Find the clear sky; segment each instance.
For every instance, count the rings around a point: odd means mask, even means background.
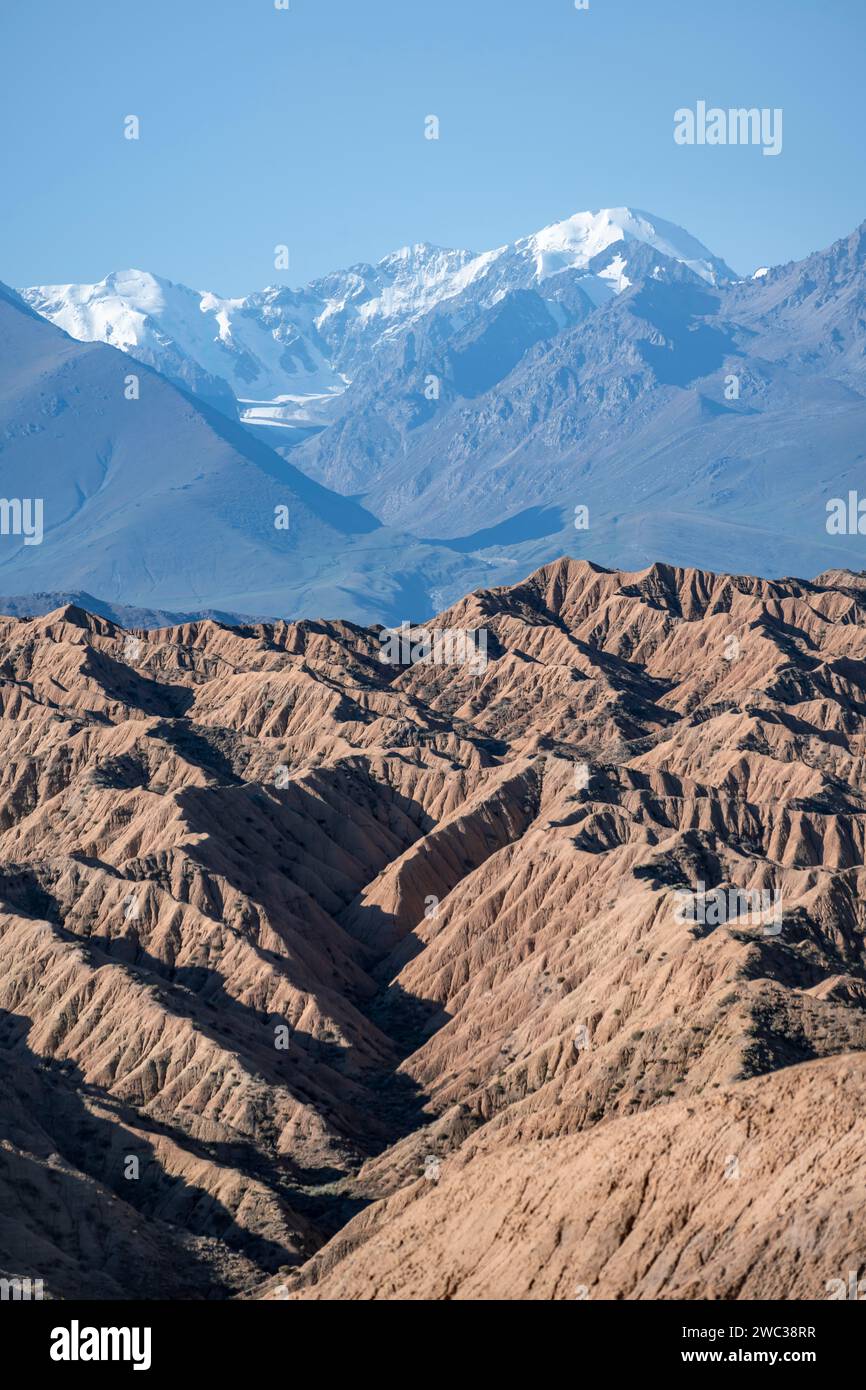
[[[6,0],[0,8],[0,279],[15,285],[98,280],[112,270],[137,266],[220,294],[240,294],[273,283],[302,284],[317,275],[421,240],[482,251],[581,210],[630,204],[683,225],[741,272],[799,257],[848,233],[866,217],[866,141],[864,137],[866,5],[860,0],[597,0],[583,13],[569,0],[291,0],[288,13],[261,0]],[[674,111],[702,100],[716,106],[782,107],[785,147],[776,159],[750,147],[679,147],[673,140]],[[140,141],[123,139],[123,120],[132,113],[141,119]],[[424,119],[434,113],[442,123],[439,141],[424,140]],[[290,247],[289,271],[274,270],[276,244]]]

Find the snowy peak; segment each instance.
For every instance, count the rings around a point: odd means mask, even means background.
[[[148,272],[132,269],[113,272],[96,284],[76,284],[41,286],[22,291],[22,297],[45,317],[80,341],[104,341],[128,351],[142,341],[143,322],[150,315],[165,315],[173,285]],[[192,292],[181,289],[187,295]]]
[[[284,397],[325,395],[345,389],[345,381],[334,371],[314,333],[310,339],[313,312],[298,312],[296,295],[286,313],[264,313],[277,291],[244,299],[224,298],[211,292],[194,290],[147,272],[134,269],[114,272],[96,284],[39,286],[23,291],[23,298],[40,314],[78,340],[105,342],[158,369],[171,379],[225,406],[231,399],[270,402]]]
[[[418,243],[389,254],[372,267],[366,282],[368,297],[356,307],[360,318],[366,322],[402,320],[426,312],[442,300],[456,296],[470,279],[464,272],[479,259],[472,251],[443,248],[426,243]]]
[[[566,269],[585,273],[587,295],[596,304],[629,287],[627,245],[644,245],[681,264],[712,285],[738,278],[728,265],[684,229],[651,214],[626,208],[577,213],[518,241],[482,252],[449,249],[426,243],[405,246],[372,265],[359,265],[342,274],[336,273],[310,287],[310,293],[324,295],[325,305],[317,320],[318,328],[349,315],[348,337],[371,330],[389,334],[415,318],[459,298],[461,309],[488,308],[512,290],[536,288]],[[606,265],[592,264],[612,248],[618,248]]]
[[[576,214],[516,243],[515,249],[535,258],[537,280],[542,281],[562,269],[583,269],[610,247],[619,243],[639,242],[649,246],[661,254],[685,265],[711,284],[736,278],[735,273],[701,243],[682,228],[647,213],[627,208],[616,208]]]
[[[712,285],[737,278],[733,270],[680,226],[629,207],[577,213],[517,241],[482,253],[448,249],[425,243],[406,246],[382,259],[375,267],[355,267],[353,292],[361,282],[365,292],[357,299],[356,312],[368,324],[377,320],[384,326],[425,313],[438,305],[473,292],[486,307],[512,289],[535,288],[563,270],[586,271],[590,298],[597,302],[628,287],[627,255],[612,257],[609,267],[591,272],[591,264],[611,248],[638,242],[682,264]],[[330,277],[329,288],[332,292],[339,277]],[[335,310],[330,303],[325,318]]]
[[[408,274],[428,275],[431,271],[435,274],[454,271],[473,258],[476,253],[470,251],[445,248],[429,243],[424,242],[405,246],[383,257],[378,263],[377,268],[383,272],[399,278]]]
[[[648,248],[683,265],[713,285],[735,277],[728,267],[685,230],[650,214],[626,207],[578,213],[517,241],[482,253],[421,243],[404,246],[373,265],[363,263],[329,275],[304,288],[272,287],[236,300],[192,289],[139,269],[114,272],[95,285],[51,285],[22,290],[23,297],[39,313],[78,340],[110,343],[252,424],[305,429],[327,426],[340,395],[383,343],[427,314],[439,311],[466,325],[516,291],[535,290],[555,300],[559,291],[554,278],[566,271],[576,272],[587,299],[598,306],[629,287],[639,272],[629,266],[629,247]]]

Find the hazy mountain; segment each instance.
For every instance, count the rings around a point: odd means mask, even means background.
[[[220,412],[181,391],[149,367],[137,367],[138,388],[129,385],[130,357],[100,343],[80,344],[37,315],[9,290],[0,291],[0,473],[4,498],[40,502],[44,513],[42,542],[30,543],[22,530],[0,534],[0,594],[38,596],[15,610],[44,611],[43,593],[95,594],[108,613],[144,609],[176,614],[205,611],[272,616],[343,612],[352,617],[422,617],[432,612],[432,589],[462,590],[487,569],[445,547],[421,543],[402,531],[385,528],[362,506],[313,482]]]
[[[187,612],[201,606],[231,612],[316,611],[395,616],[393,572],[418,615],[435,587],[447,602],[472,585],[513,579],[562,551],[635,567],[655,559],[776,575],[862,566],[860,536],[827,534],[827,502],[864,487],[866,415],[866,235],[864,229],[805,260],[741,279],[685,232],[646,214],[621,209],[576,217],[482,256],[420,245],[296,291],[271,290],[231,303],[143,277],[112,277],[101,286],[27,291],[29,301],[82,336],[112,336],[183,381],[204,373],[211,400],[226,390],[265,402],[243,407],[250,434],[275,441],[298,470],[384,523],[340,553],[353,574],[313,610],[304,569],[288,610],[274,610],[274,587],[182,583],[172,594],[110,591],[56,567],[39,581],[39,589],[93,592],[103,599]],[[251,422],[279,418],[304,429],[256,428]],[[313,529],[301,549],[314,555]]]
[[[335,423],[292,455],[299,467],[339,490],[363,494],[366,505],[385,520],[455,539],[492,530],[511,518],[507,548],[526,568],[563,548],[619,563],[644,564],[657,555],[685,564],[710,561],[719,568],[810,574],[834,564],[861,564],[859,538],[826,534],[827,500],[864,486],[866,415],[866,235],[863,228],[829,250],[746,281],[714,285],[645,246],[631,255],[632,283],[606,305],[587,309],[571,271],[554,280],[563,309],[543,298],[551,286],[509,294],[466,327],[455,326],[442,306],[389,343],[347,392]],[[575,506],[589,507],[589,531],[574,533]],[[440,382],[439,399],[428,400],[423,385],[433,375]]]
[[[492,305],[504,293],[541,284],[567,270],[578,271],[582,288],[593,302],[604,302],[626,284],[630,248],[646,244],[687,265],[713,284],[733,273],[684,230],[648,214],[616,209],[577,215],[509,245],[482,254],[421,244],[404,248],[374,265],[361,264],[325,277],[300,290],[270,288],[237,300],[192,290],[142,270],[117,271],[95,285],[38,286],[21,291],[31,306],[79,340],[111,343],[223,407],[235,397],[241,417],[250,425],[303,427],[328,423],[337,399],[383,339],[441,304],[459,305],[462,318]]]

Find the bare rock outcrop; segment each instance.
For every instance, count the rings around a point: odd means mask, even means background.
[[[848,573],[772,581],[657,565],[636,575],[563,559],[511,587],[470,594],[427,627],[486,635],[487,660],[382,661],[384,633],[335,620],[227,628],[211,621],[134,633],[71,606],[38,619],[0,618],[0,1267],[63,1296],[533,1298],[814,1297],[865,1258],[860,1169],[866,1040],[866,590]]]

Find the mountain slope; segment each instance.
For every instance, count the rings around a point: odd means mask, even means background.
[[[0,921],[0,1266],[66,1296],[162,1295],[377,1298],[815,1298],[862,1263],[866,927],[866,587],[853,574],[773,581],[658,565],[633,574],[562,559],[511,588],[477,591],[436,619],[437,630],[486,632],[486,667],[454,657],[410,665],[383,663],[381,632],[342,622],[271,623],[232,630],[209,621],[132,634],[74,607],[0,627]]]
[[[201,294],[144,271],[132,270],[113,273],[97,285],[70,285],[41,287],[24,291],[23,298],[53,323],[80,341],[107,343],[128,353],[206,399],[231,410],[236,394],[248,393],[254,382],[258,393],[276,398],[292,389],[309,396],[342,390],[345,383],[323,358],[322,349],[309,346],[308,337],[313,325],[308,315],[304,338],[296,326],[240,300],[225,300],[211,294]]]
[[[347,392],[335,423],[292,455],[301,468],[341,491],[363,492],[366,504],[391,525],[424,515],[427,535],[457,539],[511,520],[519,538],[522,515],[547,513],[547,532],[533,545],[508,544],[509,554],[524,568],[564,548],[638,566],[658,555],[682,565],[710,560],[721,569],[757,568],[766,575],[860,564],[858,537],[828,536],[826,502],[861,486],[866,392],[866,256],[862,229],[827,251],[749,282],[713,287],[653,251],[634,256],[634,283],[607,305],[587,311],[572,300],[561,324],[533,333],[526,313],[520,349],[479,393],[467,382],[462,360],[470,344],[435,315],[403,337]],[[589,507],[589,532],[576,536],[572,523],[576,506]],[[438,401],[425,401],[422,384],[433,374],[442,382]],[[498,359],[485,348],[488,367]]]
[[[563,1140],[546,1140],[488,1153],[482,1146],[441,1166],[434,1181],[422,1178],[354,1220],[296,1280],[290,1275],[266,1285],[265,1298],[338,1301],[395,1299],[420,1301],[679,1300],[821,1300],[845,1291],[858,1260],[865,1189],[855,1157],[866,1136],[860,1101],[866,1080],[862,1057],[827,1060],[710,1093],[688,1104],[676,1101],[646,1116],[640,1126],[627,1120]]]
[[[313,482],[218,411],[182,392],[148,367],[138,367],[138,398],[128,399],[129,357],[100,343],[80,344],[45,321],[9,292],[0,297],[0,466],[6,498],[43,500],[44,540],[37,545],[14,533],[0,535],[0,591],[20,595],[60,589],[88,591],[112,603],[170,610],[218,609],[259,615],[342,609],[354,616],[430,612],[429,589],[447,580],[457,585],[474,571],[471,563],[444,548],[426,545],[400,531],[388,530],[356,503]]]
[[[298,291],[270,288],[242,299],[226,299],[209,292],[196,292],[140,270],[115,272],[96,285],[37,286],[21,291],[28,302],[52,322],[80,340],[109,342],[225,409],[227,399],[237,398],[242,419],[254,426],[305,428],[328,423],[341,393],[386,335],[401,329],[440,304],[459,300],[464,312],[490,307],[502,292],[534,287],[568,269],[577,270],[593,302],[604,302],[624,283],[630,248],[646,245],[686,264],[710,283],[733,276],[727,267],[684,230],[645,213],[616,209],[576,215],[515,243],[481,255],[420,244],[391,254],[374,266],[362,264],[325,277]],[[624,255],[608,255],[612,245],[624,247]]]
[[[483,257],[419,246],[297,292],[272,290],[243,308],[237,333],[251,314],[276,352],[284,331],[309,333],[341,379],[341,390],[328,392],[325,417],[307,409],[301,432],[266,431],[300,472],[362,505],[403,537],[390,546],[386,528],[351,544],[352,575],[313,610],[306,587],[288,611],[236,589],[151,596],[103,592],[93,581],[56,571],[37,586],[180,610],[329,612],[397,620],[399,610],[429,613],[434,589],[443,603],[476,584],[505,582],[562,553],[593,555],[621,566],[640,567],[659,557],[670,563],[777,574],[861,567],[860,536],[828,532],[828,504],[862,490],[866,415],[866,241],[863,227],[823,252],[741,282],[685,234],[647,215],[620,211],[581,215]],[[374,591],[365,606],[352,606],[389,575],[378,609]]]

